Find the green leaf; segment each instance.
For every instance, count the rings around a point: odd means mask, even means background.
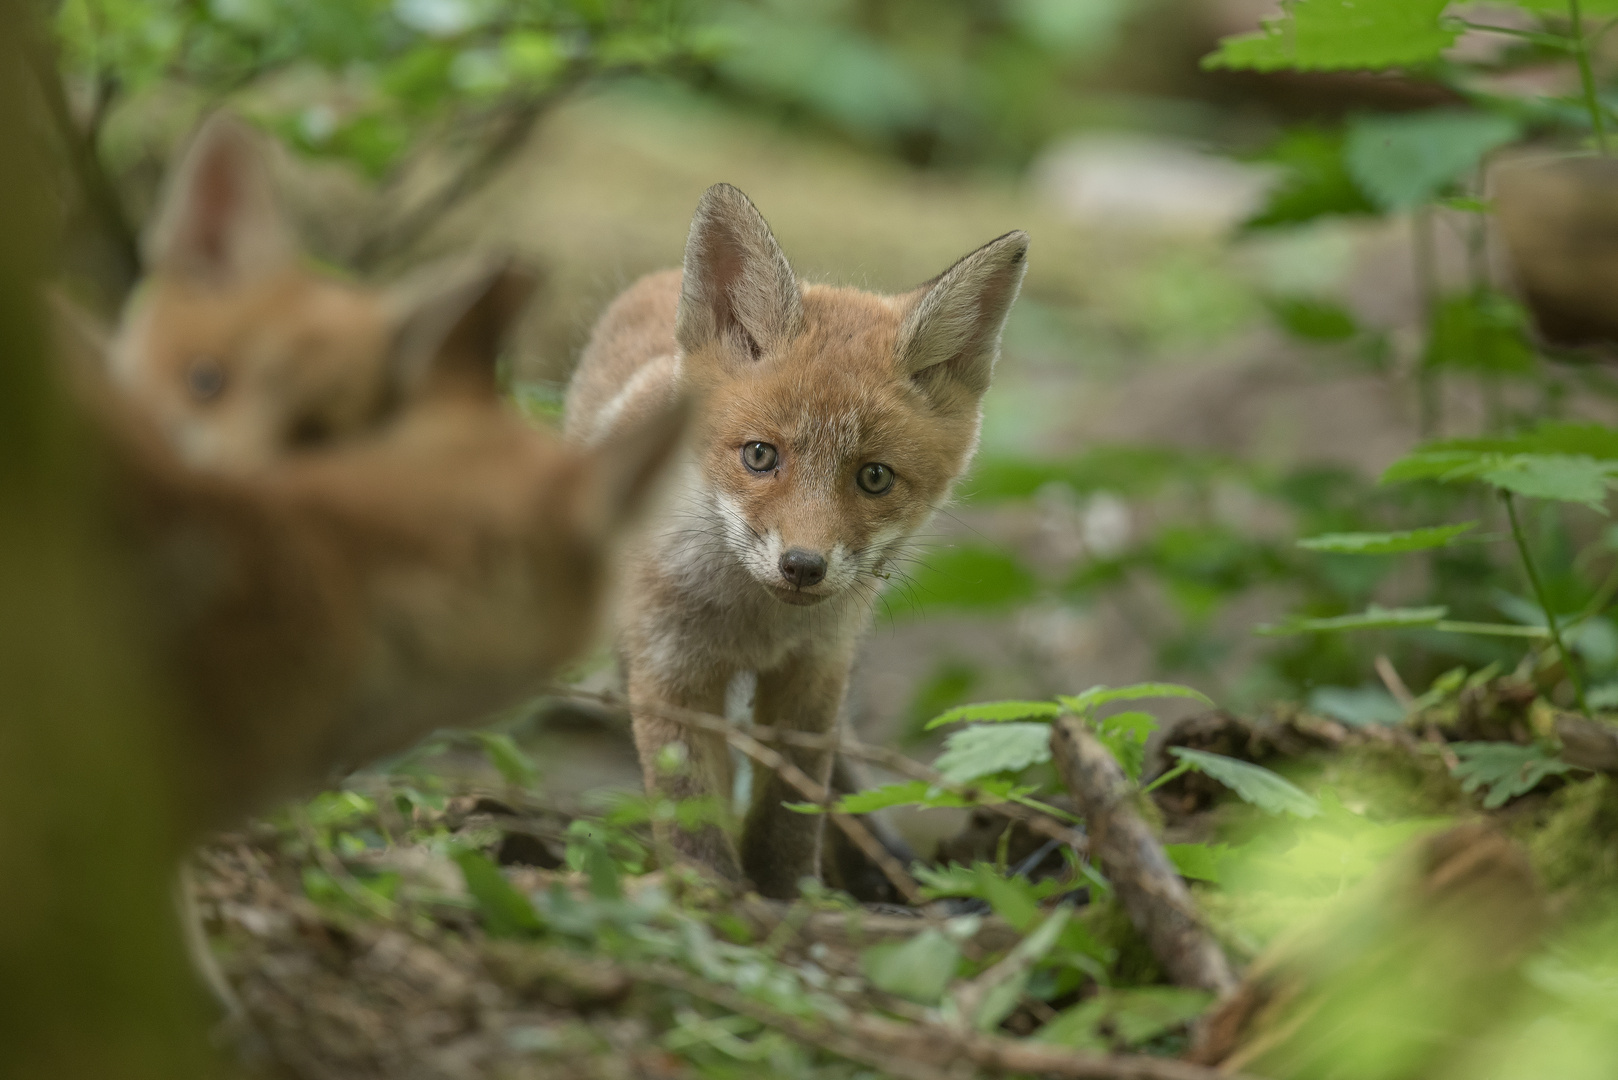
[[[1355,727],[1396,724],[1404,720],[1405,710],[1386,689],[1372,684],[1358,688],[1336,687],[1318,687],[1310,693],[1308,703],[1310,709]]]
[[[452,855],[482,916],[486,932],[493,937],[511,937],[532,935],[541,932],[543,926],[530,901],[508,881],[498,867],[479,851],[463,850]]]
[[[1212,993],[1171,987],[1143,987],[1128,989],[1108,989],[1060,1013],[1037,1032],[1034,1040],[1099,1053],[1138,1046],[1189,1023],[1202,1013],[1213,1000]]]
[[[1373,604],[1364,612],[1324,618],[1289,618],[1280,624],[1260,626],[1256,632],[1268,636],[1281,636],[1297,634],[1373,629],[1404,628],[1437,625],[1447,613],[1447,608],[1440,606],[1416,608],[1385,608]]]
[[[1485,786],[1488,790],[1483,804],[1486,809],[1497,809],[1510,799],[1531,791],[1546,777],[1567,773],[1572,767],[1560,760],[1548,749],[1537,744],[1525,746],[1500,742],[1456,742],[1449,744],[1457,759],[1451,773],[1460,780],[1464,791],[1473,792]]]
[[[1441,299],[1430,321],[1429,336],[1423,363],[1427,367],[1511,375],[1530,375],[1536,368],[1537,356],[1529,338],[1529,318],[1525,309],[1512,299],[1494,291],[1473,291]]]
[[[1188,879],[1200,880],[1218,884],[1220,880],[1220,868],[1231,851],[1228,844],[1185,843],[1164,845],[1164,851],[1179,874]]]
[[[974,1029],[985,1032],[993,1031],[1015,1009],[1027,987],[1030,972],[1056,945],[1071,917],[1072,907],[1064,904],[1051,913],[1008,954],[1007,958],[1014,966],[1015,974],[989,988],[971,1019]]]
[[[1432,549],[1446,546],[1455,538],[1476,527],[1477,522],[1467,522],[1455,525],[1429,527],[1397,532],[1375,533],[1334,533],[1298,540],[1298,546],[1308,550],[1341,554],[1383,555]]]
[[[1244,229],[1253,230],[1293,225],[1330,215],[1362,215],[1375,213],[1376,209],[1349,174],[1342,154],[1343,134],[1303,128],[1288,132],[1259,159],[1280,166],[1282,177],[1272,189],[1264,207],[1243,225]]]
[[[1426,203],[1450,185],[1475,172],[1486,153],[1517,138],[1520,131],[1515,120],[1502,114],[1456,109],[1435,109],[1421,112],[1365,116],[1350,123],[1344,149],[1345,163],[1358,185],[1385,211],[1407,210]]]
[[[1098,685],[1075,695],[1062,695],[1058,699],[1062,706],[1069,711],[1081,715],[1101,706],[1121,701],[1166,698],[1191,699],[1211,707],[1215,703],[1202,692],[1182,685],[1156,682],[1136,684],[1113,688]]]
[[[1060,705],[1050,701],[1002,701],[963,705],[950,709],[926,723],[924,730],[931,730],[948,724],[960,722],[979,722],[992,723],[1021,720],[1040,719],[1054,719],[1061,711]]]
[[[1438,59],[1457,37],[1460,30],[1440,19],[1449,0],[1293,0],[1279,17],[1263,21],[1260,31],[1224,38],[1218,50],[1203,59],[1203,67],[1261,71],[1383,68],[1420,64]]]
[[[476,732],[475,735],[485,754],[507,782],[513,786],[526,788],[531,786],[538,780],[538,770],[532,761],[517,745],[509,735],[495,732]]]
[[[924,561],[904,578],[895,577],[886,597],[896,617],[939,609],[1002,609],[1033,598],[1037,592],[1037,583],[1032,573],[1018,560],[998,549],[966,547],[928,552]]]
[[[956,945],[936,929],[928,928],[906,941],[869,947],[861,955],[861,967],[867,979],[879,990],[924,1005],[936,1004],[942,997],[959,965],[961,954]]]
[[[1480,479],[1498,488],[1528,497],[1580,503],[1604,514],[1607,490],[1613,479],[1613,465],[1582,456],[1554,455],[1516,455],[1493,464],[1480,473]]]
[[[962,784],[1001,772],[1013,772],[1050,760],[1050,728],[1047,724],[1010,722],[973,726],[955,732],[946,739],[944,750],[932,765],[949,782]]]
[[[1227,787],[1243,800],[1271,814],[1289,813],[1302,818],[1313,817],[1321,811],[1315,799],[1272,771],[1238,759],[1178,746],[1168,748],[1172,755]]]
[[[1304,341],[1326,343],[1352,340],[1359,332],[1359,326],[1353,315],[1342,305],[1313,298],[1295,297],[1272,297],[1265,302],[1279,325],[1294,337]]]
[[[1098,739],[1112,754],[1132,783],[1138,781],[1144,761],[1146,742],[1159,725],[1152,715],[1139,711],[1125,711],[1093,722]]]

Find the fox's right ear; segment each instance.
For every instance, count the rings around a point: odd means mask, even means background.
[[[692,414],[691,401],[681,396],[612,438],[598,443],[590,451],[575,505],[578,523],[587,536],[607,537],[643,519],[652,508],[675,466]]]
[[[698,204],[687,242],[676,325],[676,342],[687,356],[714,342],[728,344],[736,354],[755,358],[795,337],[803,324],[802,301],[794,273],[762,215],[742,192],[729,184],[716,184],[705,192]]]
[[[218,111],[204,120],[169,178],[154,225],[147,238],[146,257],[150,266],[220,285],[239,283],[280,270],[295,260],[298,247],[277,199],[264,145],[258,132],[230,114]]]

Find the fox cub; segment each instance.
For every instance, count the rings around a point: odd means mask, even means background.
[[[539,690],[552,672],[590,648],[610,594],[619,540],[657,493],[680,444],[686,415],[682,402],[659,410],[636,432],[610,446],[584,452],[529,424],[497,394],[493,370],[501,339],[522,297],[506,274],[486,275],[442,334],[414,343],[431,358],[429,378],[460,389],[415,400],[374,437],[347,440],[320,453],[295,455],[247,473],[195,468],[180,456],[149,412],[106,383],[93,328],[59,309],[58,330],[110,466],[115,531],[146,579],[142,629],[169,677],[181,715],[194,826],[226,825],[387,753],[401,751],[437,727],[470,724]]]
[[[756,673],[755,720],[761,724],[824,734],[834,727],[856,653],[886,572],[949,494],[976,447],[985,392],[998,356],[1002,327],[1024,275],[1028,236],[1015,230],[969,254],[937,278],[905,294],[890,296],[799,282],[761,214],[738,189],[721,183],[701,197],[680,269],[647,276],[616,299],[596,326],[568,392],[565,433],[586,446],[608,446],[629,436],[677,394],[689,392],[697,403],[692,437],[666,510],[630,552],[620,633],[637,747],[647,783],[673,797],[724,796],[732,789],[730,758],[724,739],[686,729],[666,716],[666,706],[722,713],[728,684],[741,672]],[[774,775],[757,776],[738,851],[717,827],[675,835],[677,849],[735,880],[744,874],[765,896],[792,897],[802,876],[818,870],[818,819],[783,809],[798,793]],[[807,774],[827,782],[834,766],[830,753],[801,749],[784,749]],[[669,748],[684,749],[685,768],[668,770]]]
[[[111,347],[110,369],[115,382],[155,419],[188,463],[239,472],[379,426],[425,387],[433,373],[432,356],[419,343],[440,338],[485,279],[482,266],[434,267],[386,290],[356,285],[311,270],[278,203],[264,142],[254,130],[226,113],[214,113],[199,127],[168,181],[145,248],[150,271],[127,305]]]

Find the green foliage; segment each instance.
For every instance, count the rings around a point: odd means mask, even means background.
[[[1307,550],[1343,554],[1381,555],[1426,550],[1447,546],[1457,537],[1476,527],[1477,522],[1466,522],[1454,525],[1429,527],[1397,532],[1373,533],[1339,533],[1299,539],[1298,546]]]
[[[1405,718],[1406,710],[1381,686],[1367,685],[1358,688],[1336,687],[1321,687],[1311,692],[1307,703],[1312,710],[1354,727],[1397,724]]]
[[[1302,818],[1310,818],[1321,812],[1316,800],[1282,777],[1265,768],[1233,758],[1180,746],[1169,747],[1169,752],[1180,761],[1226,786],[1241,799],[1272,815],[1286,813]]]
[[[1031,599],[1037,593],[1037,583],[1032,573],[1019,561],[1002,550],[989,548],[961,547],[930,552],[919,566],[903,577],[895,577],[888,601],[895,615],[915,615],[938,610],[985,610],[1002,609]]]
[[[929,730],[952,723],[963,722],[996,723],[1009,721],[1037,719],[1054,719],[1063,707],[1051,701],[1003,701],[964,705],[948,710],[927,723],[924,729]]]
[[[968,727],[953,733],[946,740],[944,750],[934,762],[934,767],[948,782],[963,784],[1000,773],[1019,771],[1032,765],[1047,762],[1051,758],[1049,725],[1040,723],[1007,722]]]
[[[1319,343],[1338,343],[1352,340],[1360,334],[1360,328],[1352,313],[1339,304],[1315,298],[1297,297],[1271,297],[1266,304],[1280,326],[1294,337],[1305,341]]]
[[[1479,289],[1441,299],[1433,313],[1423,363],[1430,368],[1443,368],[1498,375],[1526,376],[1536,371],[1537,355],[1529,339],[1529,321],[1527,313],[1517,302],[1493,290]]]
[[[1415,608],[1386,608],[1373,604],[1365,612],[1322,618],[1290,618],[1277,625],[1261,626],[1258,632],[1273,636],[1353,630],[1401,628],[1436,626],[1447,613],[1447,608],[1439,606]]]
[[[1558,759],[1552,750],[1538,744],[1524,746],[1500,742],[1456,742],[1449,745],[1458,760],[1451,772],[1462,781],[1463,791],[1472,792],[1487,788],[1483,804],[1486,809],[1496,809],[1511,799],[1531,791],[1549,776],[1565,774],[1572,767]]]
[[[1265,21],[1260,31],[1225,38],[1217,51],[1202,60],[1205,67],[1267,72],[1281,70],[1333,70],[1418,65],[1438,59],[1457,39],[1459,28],[1441,19],[1449,0],[1289,0],[1280,16]]]
[[[1343,158],[1344,134],[1305,127],[1286,132],[1259,160],[1274,164],[1281,169],[1281,179],[1271,191],[1264,207],[1243,225],[1247,230],[1296,225],[1330,215],[1362,215],[1376,213],[1376,208],[1356,183]],[[1325,323],[1329,330],[1334,323],[1329,319]],[[1341,322],[1338,318],[1335,325],[1340,332]]]
[[[1028,795],[1036,790],[1033,786],[1017,784],[1009,780],[981,778],[971,784],[977,797],[971,798],[929,784],[922,780],[904,782],[868,789],[843,796],[834,806],[841,813],[864,814],[900,806],[915,806],[929,808],[961,808],[980,805],[990,805]],[[823,808],[815,804],[791,804],[793,809],[807,813],[821,813]]]
[[[937,929],[928,928],[905,941],[872,946],[861,953],[861,969],[873,986],[887,993],[924,1005],[936,1004],[941,998],[960,965],[962,955],[958,946]]]
[[[1383,483],[1428,479],[1446,483],[1481,482],[1501,490],[1530,497],[1578,503],[1603,513],[1607,490],[1618,476],[1618,461],[1602,460],[1582,454],[1510,453],[1485,448],[1489,441],[1477,440],[1430,443],[1390,466],[1383,474]],[[1517,440],[1499,440],[1500,445],[1510,445]]]
[[[521,788],[532,787],[538,779],[538,770],[532,761],[508,734],[484,731],[473,734],[489,759],[509,785]]]
[[[468,890],[477,906],[487,932],[494,937],[521,937],[540,933],[544,927],[528,898],[510,884],[498,867],[479,851],[463,850],[455,853],[454,858],[461,871]]]
[[[1084,714],[1102,706],[1119,702],[1161,698],[1189,699],[1211,707],[1215,703],[1203,693],[1192,688],[1172,683],[1150,682],[1120,687],[1095,686],[1077,695],[1059,696],[1059,700],[1064,708],[1077,714]]]
[[[1038,1041],[1071,1047],[1078,1050],[1101,1053],[1131,1050],[1190,1023],[1211,1004],[1213,997],[1209,992],[1170,987],[1144,987],[1140,988],[1103,990],[1095,996],[1065,1010],[1046,1024],[1037,1035]]]
[[[1487,153],[1518,138],[1518,124],[1505,115],[1454,109],[1436,109],[1422,112],[1362,117],[1350,123],[1344,147],[1345,164],[1358,185],[1384,211],[1408,210],[1427,203],[1459,181],[1474,174]]]
[[[1164,845],[1164,851],[1181,877],[1218,884],[1221,879],[1221,868],[1231,853],[1228,844],[1182,843]]]

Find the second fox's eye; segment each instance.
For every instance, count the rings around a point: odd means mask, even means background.
[[[749,470],[756,473],[762,473],[770,471],[776,467],[778,460],[778,453],[775,447],[767,443],[755,441],[747,443],[742,447],[742,461]]]
[[[226,373],[218,361],[211,356],[200,356],[193,359],[185,374],[185,381],[187,389],[194,400],[201,402],[211,401],[222,393],[226,384]]]
[[[873,495],[883,495],[892,487],[895,477],[893,470],[885,464],[873,462],[862,465],[857,475],[857,483],[862,490]]]

